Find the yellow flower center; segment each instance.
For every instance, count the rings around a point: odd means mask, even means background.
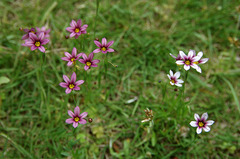
[[[72,58],[71,61],[73,62],[75,59],[76,58]]]
[[[35,34],[34,30],[33,32],[32,30],[31,32]]]
[[[76,117],[74,118],[75,122],[78,122],[80,120],[78,119],[80,118]]]
[[[175,80],[171,80],[172,83],[175,83]]]
[[[186,65],[190,65],[190,61],[188,60],[186,61],[185,62]]]
[[[38,40],[36,43],[35,41],[35,46],[39,47],[40,46],[40,42]]]
[[[199,122],[198,124],[201,128],[202,126],[203,128],[204,124],[203,122]]]
[[[101,48],[102,51],[106,51],[106,48],[104,47]]]
[[[91,66],[91,62],[86,62],[87,67],[88,66]]]
[[[81,30],[78,28],[76,28],[75,31],[77,33]]]
[[[197,61],[192,63],[197,64],[200,62]]]
[[[74,84],[69,84],[69,88],[71,89],[74,88]]]

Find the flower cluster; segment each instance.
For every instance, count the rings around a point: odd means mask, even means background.
[[[45,53],[46,48],[42,45],[46,45],[51,40],[47,39],[50,37],[49,32],[50,34],[50,29],[47,30],[46,27],[39,28],[37,26],[35,30],[35,28],[27,29],[23,29],[23,31],[27,34],[23,35],[22,40],[23,40],[26,42],[21,45],[24,46],[28,47],[33,51],[37,49],[42,52]]]
[[[67,61],[67,66],[74,66],[75,69],[80,67],[77,66],[77,62],[84,64],[84,70],[86,71],[92,68],[93,67],[98,67],[98,65],[97,64],[101,61],[97,59],[94,59],[94,54],[96,53],[103,52],[101,53],[105,54],[108,52],[114,52],[114,49],[110,48],[110,46],[115,42],[111,40],[108,44],[106,38],[102,38],[102,42],[101,44],[98,40],[94,40],[94,42],[98,48],[94,50],[88,55],[84,52],[78,53],[76,47],[73,47],[71,55],[69,52],[65,52],[65,57],[60,58],[64,61]],[[65,93],[68,94],[72,92],[70,91],[76,91],[80,90],[80,85],[84,84],[84,80],[80,80],[76,81],[77,77],[76,73],[74,72],[73,72],[70,79],[65,75],[63,75],[63,80],[66,82],[61,82],[59,85],[64,88],[66,88]],[[82,25],[82,22],[80,18],[77,22],[73,20],[71,21],[70,25],[71,26],[66,28],[66,31],[70,32],[69,38],[75,37],[75,39],[87,33],[87,29],[88,25]],[[80,115],[80,108],[77,106],[74,111],[74,113],[69,110],[68,113],[71,117],[72,118],[67,119],[65,123],[72,124],[75,129],[79,124],[86,124],[86,120],[82,119],[87,116],[88,112],[85,112]],[[90,118],[88,120],[91,124],[92,120],[91,118]]]

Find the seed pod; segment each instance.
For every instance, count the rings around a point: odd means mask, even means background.
[[[99,39],[97,38],[94,39],[97,41],[99,41]]]
[[[21,31],[23,31],[23,28],[21,27],[18,29]]]
[[[92,118],[89,118],[88,121],[90,123],[92,123],[93,119],[92,121]]]
[[[64,37],[67,39],[69,39],[69,36],[67,35]]]

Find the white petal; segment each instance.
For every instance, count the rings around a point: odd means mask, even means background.
[[[192,64],[191,67],[195,69],[199,68],[198,67],[198,65],[194,64]]]
[[[195,62],[200,60],[202,58],[198,56],[196,56],[192,58],[192,62]]]
[[[188,65],[184,65],[184,68],[187,72],[190,68],[190,66]]]
[[[180,72],[177,72],[173,75],[177,78],[176,79],[180,77]]]
[[[170,81],[170,84],[173,85],[175,84]]]
[[[175,84],[176,86],[181,87],[182,87],[182,84],[176,83]]]
[[[173,73],[171,69],[170,72],[170,76],[173,76]]]
[[[198,66],[196,70],[198,71],[196,72],[202,73],[201,68]]]
[[[207,122],[206,120],[206,125],[209,126],[213,124],[215,122],[212,120],[208,120]]]
[[[167,73],[168,78],[171,80],[170,74],[169,76]]]
[[[183,51],[179,51],[179,55],[183,58],[181,59],[185,59],[187,57]]]
[[[202,64],[203,64],[207,62],[209,59],[207,58],[203,58],[205,59],[202,59],[198,62]]]
[[[200,52],[196,55],[199,56],[201,58],[203,56],[203,52]]]
[[[190,124],[192,127],[198,127],[198,125],[196,121],[191,121]]]
[[[200,119],[199,115],[196,113],[195,112],[194,117],[196,121]]]
[[[191,58],[192,58],[194,54],[193,50],[190,50],[188,54],[188,57]]]
[[[209,114],[205,113],[201,116],[201,119],[206,121],[208,117],[208,115]]]
[[[207,127],[203,127],[203,128],[205,132],[209,132],[210,131],[210,127],[206,126]]]
[[[176,59],[176,57],[172,54],[170,52],[170,56],[171,56]]]
[[[177,60],[176,63],[176,64],[181,65],[185,64],[183,63],[185,62],[181,60]]]
[[[184,83],[184,81],[180,79],[179,80],[178,78],[177,83]]]
[[[198,135],[199,134],[202,132],[202,128],[200,128],[198,127],[196,131]]]

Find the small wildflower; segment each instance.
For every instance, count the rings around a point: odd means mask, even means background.
[[[45,53],[45,48],[41,45],[44,45],[48,43],[49,41],[49,39],[44,39],[44,33],[40,33],[38,37],[37,35],[33,33],[29,33],[29,39],[25,40],[25,43],[21,45],[24,46],[31,47],[31,49],[32,51],[38,49],[42,52]]]
[[[153,118],[153,113],[151,109],[150,111],[147,107],[147,109],[143,111],[145,111],[146,118],[140,122],[147,122],[152,120]]]
[[[100,62],[100,60],[93,60],[94,54],[92,53],[91,52],[87,58],[87,55],[83,53],[82,55],[83,59],[79,59],[79,62],[83,63],[84,65],[85,63],[84,69],[87,70],[91,68],[92,67],[97,67],[99,66],[95,64]]]
[[[106,38],[103,38],[102,41],[102,45],[99,41],[95,40],[94,39],[94,43],[95,43],[98,48],[99,46],[99,48],[94,50],[93,53],[98,53],[102,51],[102,53],[106,54],[108,52],[114,52],[114,49],[110,48],[109,48],[114,42],[115,41],[110,41],[108,44]]]
[[[31,33],[35,34],[36,33],[35,28],[30,28],[32,29],[24,29],[22,30],[28,34],[23,35],[22,40],[25,40],[29,38],[30,34]]]
[[[65,82],[61,82],[59,85],[64,88],[67,88],[65,92],[67,93],[65,94],[69,94],[72,90],[80,90],[79,84],[80,85],[84,83],[84,80],[82,80],[76,81],[76,74],[74,71],[71,77],[71,81],[66,75],[63,75],[63,78]]]
[[[47,31],[46,27],[44,27],[40,28],[36,27],[37,33],[36,34],[38,35],[43,32],[44,34],[45,39],[46,38],[50,37],[50,35],[49,34],[51,30],[49,28]]]
[[[197,115],[195,112],[194,117],[196,121],[191,121],[190,124],[192,127],[197,127],[197,131],[196,129],[197,134],[200,134],[202,132],[202,128],[205,132],[209,132],[210,131],[210,127],[208,126],[210,126],[215,122],[212,120],[208,120],[207,122],[208,115],[209,114],[205,113],[201,116],[201,119],[198,114]]]
[[[65,52],[65,56],[67,57],[62,57],[61,59],[65,61],[68,61],[67,66],[71,66],[72,64],[76,64],[76,61],[79,60],[79,59],[82,55],[84,53],[77,54],[77,49],[74,47],[72,51],[72,54],[71,54],[67,52]]]
[[[194,56],[194,51],[192,50],[190,50],[188,54],[188,55],[187,57],[183,51],[179,51],[180,57],[181,55],[182,60],[178,60],[177,59],[176,64],[180,65],[184,65],[184,68],[187,72],[190,68],[190,66],[195,69],[199,68],[198,67],[198,65],[194,62],[200,61],[198,60],[202,57],[196,56]]]
[[[86,30],[88,26],[89,25],[85,25],[81,26],[82,24],[82,22],[80,18],[77,22],[73,20],[71,21],[70,26],[72,27],[67,27],[66,30],[72,34],[70,34],[70,38],[71,38],[75,36],[76,40],[81,34],[85,34],[87,33]]]
[[[77,105],[74,110],[74,114],[71,110],[68,110],[68,113],[71,118],[67,119],[66,118],[66,123],[69,124],[73,124],[73,126],[75,129],[78,125],[79,124],[86,124],[86,120],[84,118],[89,114],[86,112],[82,112],[84,113],[80,114],[80,109]]]
[[[171,69],[170,71],[170,76],[168,73],[167,75],[170,81],[171,86],[172,85],[175,85],[179,87],[182,87],[182,84],[180,83],[184,83],[184,81],[180,79],[178,79],[180,76],[180,72],[176,72],[174,75]]]

